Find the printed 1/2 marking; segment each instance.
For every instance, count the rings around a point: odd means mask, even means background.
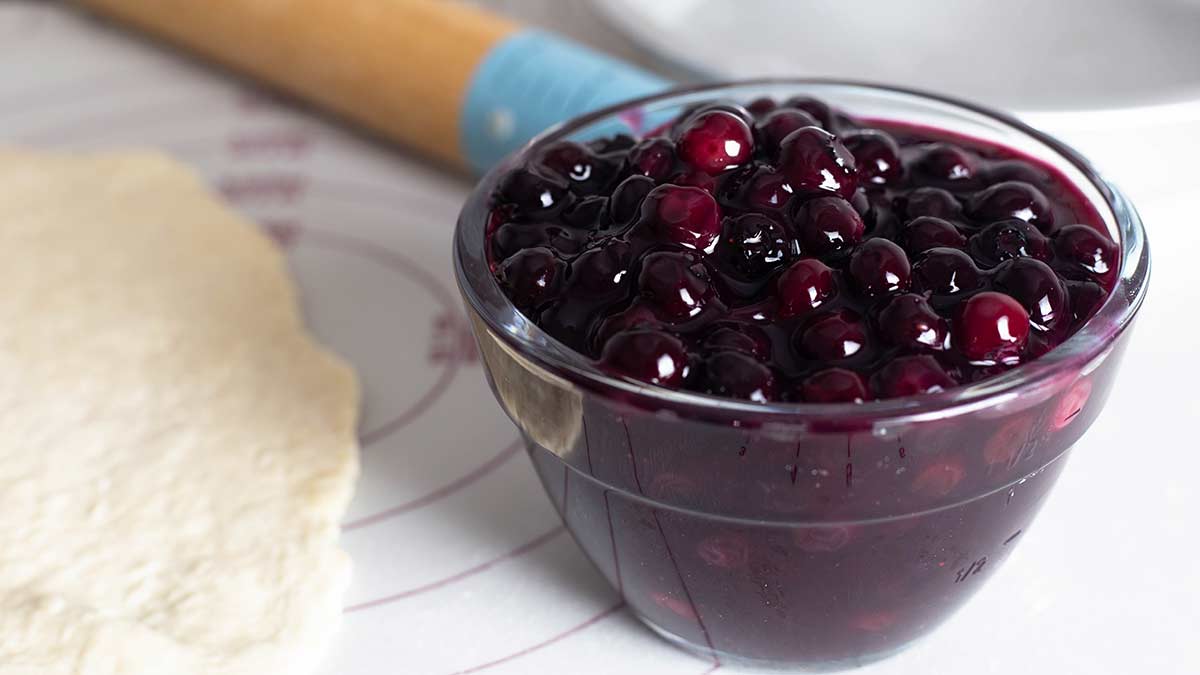
[[[987,562],[987,557],[985,556],[973,562],[967,567],[959,569],[956,573],[956,578],[954,583],[960,583],[966,580],[970,577],[978,573],[983,569]]]

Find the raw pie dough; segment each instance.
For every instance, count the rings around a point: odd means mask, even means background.
[[[349,572],[348,558],[337,546],[338,525],[357,475],[357,385],[352,371],[306,334],[281,253],[251,225],[223,208],[188,170],[155,153],[76,156],[0,151],[0,675],[253,674],[312,672],[336,625]]]

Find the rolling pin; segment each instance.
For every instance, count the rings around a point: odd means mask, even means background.
[[[548,126],[600,107],[667,88],[670,83],[644,71],[548,33],[524,27],[499,16],[462,3],[443,0],[78,0],[84,7],[178,45],[319,106],[393,140],[453,166],[482,172]]]

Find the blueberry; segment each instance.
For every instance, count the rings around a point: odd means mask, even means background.
[[[907,255],[900,247],[891,241],[881,238],[874,238],[861,244],[854,249],[850,257],[848,272],[858,291],[866,297],[873,298],[907,290],[911,282],[911,268]]]
[[[861,217],[849,203],[837,197],[820,197],[803,203],[796,211],[793,218],[800,242],[802,251],[806,254],[819,256],[853,248],[862,239],[865,229],[865,225]]]
[[[878,322],[881,333],[890,343],[903,348],[917,350],[945,350],[950,331],[947,322],[933,310],[924,297],[914,294],[904,294],[893,297],[878,315]]]
[[[896,357],[874,373],[871,378],[871,386],[876,395],[882,398],[898,397],[938,392],[954,387],[957,383],[939,364],[933,357],[925,355]]]
[[[701,264],[693,254],[671,251],[650,253],[643,258],[638,279],[638,286],[642,295],[667,315],[677,319],[692,316],[698,313],[712,290]]]
[[[703,363],[703,379],[705,392],[710,394],[764,403],[773,399],[775,395],[775,378],[770,368],[749,355],[736,351],[722,351],[708,357]]]
[[[895,140],[885,132],[873,129],[862,129],[847,133],[842,136],[842,142],[854,157],[861,181],[868,184],[879,185],[887,185],[897,182],[903,174],[903,167],[900,157],[900,150]]]
[[[805,356],[824,362],[838,361],[853,356],[867,346],[867,332],[859,316],[851,310],[838,310],[827,314],[818,318],[803,329],[800,335],[800,347]]]
[[[956,317],[952,337],[953,346],[967,359],[977,363],[1014,365],[1018,360],[1030,333],[1029,314],[1016,299],[1002,293],[988,291],[976,294],[963,303]]]
[[[980,271],[971,258],[965,252],[955,249],[941,247],[928,250],[920,257],[912,269],[913,287],[916,291],[949,296],[978,289],[982,282]]]
[[[796,261],[776,279],[776,294],[778,301],[777,317],[781,319],[786,319],[803,316],[820,306],[833,297],[836,291],[836,285],[833,271],[818,260],[809,258]]]
[[[663,332],[647,329],[634,329],[614,335],[604,346],[599,366],[609,372],[652,384],[669,387],[678,387],[687,375],[688,356],[684,344],[678,338]]]
[[[787,136],[780,142],[779,171],[786,176],[794,191],[813,194],[832,193],[849,200],[858,186],[857,168],[853,155],[835,136],[820,128],[811,126],[798,129]]]
[[[967,214],[978,221],[991,222],[1006,219],[1018,219],[1034,225],[1043,232],[1049,232],[1054,226],[1054,216],[1048,199],[1042,192],[1032,185],[1019,181],[1006,181],[991,186],[972,196],[967,205]]]
[[[819,126],[819,122],[811,115],[801,110],[784,108],[775,111],[765,116],[756,126],[763,150],[769,157],[778,157],[781,141],[796,130],[810,126]]]
[[[502,262],[497,271],[497,277],[513,302],[520,308],[533,308],[549,299],[558,289],[564,277],[565,264],[548,248],[539,247],[520,250]]]
[[[1060,260],[1076,271],[1083,271],[1087,277],[1103,280],[1110,279],[1116,270],[1119,255],[1117,245],[1109,238],[1094,228],[1086,225],[1076,224],[1063,227],[1055,237],[1054,246]]]
[[[971,237],[969,248],[976,260],[982,265],[990,267],[1006,260],[1022,257],[1030,257],[1045,261],[1052,257],[1050,241],[1032,224],[1018,219],[1009,219],[993,223]]]
[[[916,255],[933,248],[941,247],[962,249],[966,246],[967,240],[953,223],[940,218],[928,216],[922,216],[914,219],[904,226],[900,234],[900,239],[903,243],[906,251],[911,254]]]
[[[712,196],[700,188],[662,185],[649,192],[641,204],[641,218],[665,241],[707,253],[712,251],[720,234],[720,210]]]
[[[713,175],[746,162],[754,151],[754,139],[750,127],[739,116],[720,110],[702,112],[689,120],[678,137],[677,150],[679,158],[701,171]]]
[[[748,214],[724,220],[720,241],[715,251],[718,260],[744,278],[752,278],[764,276],[785,263],[791,249],[791,240],[783,226],[771,218],[758,214]]]
[[[862,402],[871,398],[868,389],[861,376],[853,371],[840,368],[829,368],[817,372],[804,379],[799,389],[804,402],[821,403]]]
[[[545,212],[562,205],[568,193],[568,184],[564,179],[543,170],[525,167],[512,170],[502,178],[498,193],[501,202],[515,207],[518,213],[531,214]]]
[[[1050,331],[1067,319],[1068,296],[1066,287],[1062,280],[1048,265],[1034,258],[1023,257],[1006,261],[996,268],[994,276],[994,287],[1017,300],[1025,309],[1033,326],[1042,331]]]

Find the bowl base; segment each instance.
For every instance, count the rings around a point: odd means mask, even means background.
[[[820,673],[841,671],[861,667],[890,657],[903,651],[916,642],[915,640],[885,651],[865,654],[858,657],[834,661],[807,662],[785,661],[748,657],[709,647],[689,640],[658,625],[640,614],[632,612],[638,619],[660,637],[680,649],[698,658],[718,664],[765,672],[793,672]]]

